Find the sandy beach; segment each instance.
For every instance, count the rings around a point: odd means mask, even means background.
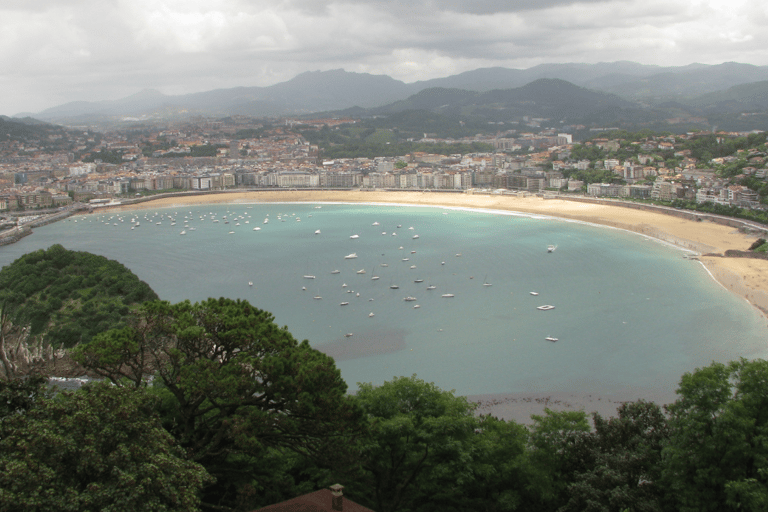
[[[425,205],[512,211],[549,216],[628,230],[661,240],[696,253],[723,255],[726,250],[747,250],[758,236],[744,234],[736,228],[710,222],[697,222],[657,212],[604,204],[597,204],[532,196],[522,197],[510,195],[420,192],[323,191],[306,190],[302,191],[272,191],[244,192],[163,198],[123,208],[147,209],[147,208],[211,203],[312,202],[379,203]],[[479,411],[518,421],[526,421],[531,414],[540,414],[546,406],[553,410],[580,409],[610,415],[622,401],[637,399],[630,396],[583,396],[576,393],[567,395],[493,395],[470,397],[482,404]],[[716,281],[732,292],[742,297],[768,317],[768,260],[714,256],[701,256],[700,261]],[[665,402],[669,397],[641,397]]]

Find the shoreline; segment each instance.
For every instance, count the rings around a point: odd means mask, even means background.
[[[732,293],[746,300],[762,318],[768,320],[768,260],[724,257],[726,249],[747,250],[757,237],[740,232],[737,228],[706,221],[696,221],[656,211],[625,207],[618,204],[599,204],[531,196],[523,197],[504,195],[420,192],[331,191],[296,190],[280,191],[238,192],[162,198],[133,205],[123,205],[108,209],[130,210],[189,206],[214,203],[227,204],[286,203],[292,202],[315,203],[357,203],[440,207],[451,209],[487,211],[491,213],[531,215],[590,224],[629,231],[679,249],[681,253],[695,255],[691,262],[702,265],[713,280]],[[477,414],[489,414],[507,420],[530,424],[530,414],[544,414],[544,409],[560,410],[583,410],[588,413],[597,412],[605,417],[616,415],[616,410],[622,403],[641,399],[650,400],[662,405],[676,400],[674,390],[650,394],[625,390],[617,393],[585,394],[576,392],[504,393],[467,396],[467,400],[478,403]]]
[[[711,222],[698,222],[660,212],[624,207],[618,204],[599,204],[528,196],[524,197],[505,195],[422,192],[334,191],[296,190],[287,191],[232,192],[191,196],[167,197],[131,205],[122,205],[109,209],[128,210],[220,203],[273,203],[288,202],[394,204],[482,210],[546,216],[557,219],[574,221],[630,231],[673,246],[683,251],[697,253],[698,259],[713,279],[731,292],[745,299],[768,320],[768,260],[724,257],[725,250],[747,250],[757,237],[740,232],[736,228]]]

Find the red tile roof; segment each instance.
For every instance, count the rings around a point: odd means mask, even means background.
[[[335,512],[332,506],[332,491],[329,489],[321,489],[321,490],[306,494],[286,501],[260,508],[252,512]],[[375,512],[344,497],[343,497],[343,512]]]

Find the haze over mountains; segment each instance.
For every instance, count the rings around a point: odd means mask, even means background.
[[[410,109],[427,109],[442,113],[486,116],[489,120],[517,115],[562,117],[574,122],[596,118],[611,122],[613,117],[604,113],[623,111],[619,118],[630,114],[656,118],[660,108],[684,116],[731,113],[736,114],[768,111],[768,67],[734,63],[715,65],[693,64],[681,67],[665,67],[644,65],[631,62],[592,64],[546,64],[527,69],[485,68],[443,78],[405,84],[388,76],[353,73],[341,70],[305,72],[288,81],[265,87],[241,87],[174,96],[165,95],[156,90],[145,90],[128,97],[112,101],[68,103],[36,113],[18,114],[56,123],[73,124],[104,118],[172,118],[191,115],[224,116],[239,114],[253,116],[293,116],[321,112],[345,111],[359,115],[383,115]]]

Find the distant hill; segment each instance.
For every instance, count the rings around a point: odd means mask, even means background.
[[[62,127],[43,122],[29,117],[21,118],[10,118],[6,116],[0,116],[0,142],[11,140],[23,142],[28,141],[38,141],[42,139],[46,139],[49,135],[60,134],[65,131]]]
[[[673,100],[686,101],[708,93],[727,89],[736,85],[768,80],[768,66],[758,66],[730,62],[711,66],[694,65],[681,68],[661,69],[656,73],[639,77],[631,75],[595,78],[584,82],[584,86],[617,94],[627,99],[661,102]]]
[[[378,109],[382,112],[396,112],[406,108],[434,109],[446,105],[453,105],[453,115],[460,114],[456,109],[460,104],[465,114],[469,110],[483,113],[483,108],[475,108],[457,97],[470,101],[468,92],[487,93],[494,91],[517,90],[531,83],[536,84],[530,92],[549,90],[542,79],[560,80],[593,92],[607,93],[613,97],[584,96],[585,105],[561,106],[563,117],[581,116],[600,105],[605,111],[636,108],[628,104],[639,102],[651,107],[672,101],[687,105],[699,96],[725,90],[735,86],[768,80],[768,67],[734,63],[715,65],[694,64],[677,67],[648,66],[632,62],[585,64],[545,64],[526,69],[483,68],[447,77],[407,84],[387,76],[348,72],[341,70],[305,72],[285,82],[266,87],[240,87],[173,96],[169,96],[153,90],[145,90],[129,97],[111,101],[67,103],[36,114],[35,118],[62,124],[79,124],[123,117],[160,119],[199,115],[224,117],[237,114],[268,117],[293,116],[322,112],[357,112],[351,109]],[[538,116],[548,109],[531,97],[527,99],[504,98],[497,93],[496,103],[503,103],[498,115],[526,112],[526,101],[532,109],[524,114]],[[491,98],[472,98],[490,106],[484,116],[492,113]],[[563,97],[578,97],[572,90]],[[629,103],[622,104],[617,98]]]
[[[405,100],[370,110],[373,115],[388,114],[410,110],[422,109],[449,115],[460,115],[480,117],[492,121],[507,121],[525,116],[552,118],[570,122],[583,121],[607,110],[638,109],[637,105],[611,94],[589,90],[560,79],[539,79],[518,88],[477,92],[455,89],[433,88],[422,91]]]
[[[706,94],[693,99],[689,103],[694,106],[710,111],[727,111],[756,112],[768,110],[768,80],[758,82],[733,86],[725,90]]]

